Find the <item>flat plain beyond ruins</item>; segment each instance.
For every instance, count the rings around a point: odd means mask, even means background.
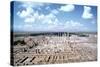
[[[75,33],[71,32],[67,33],[69,32],[46,32],[42,33],[14,33],[13,36],[13,45],[12,43],[13,49],[13,60],[12,58],[13,62],[13,65],[17,66],[22,65],[43,64],[52,64],[57,63],[55,64],[62,63],[77,62],[92,61],[96,61],[97,59],[97,33],[89,33],[79,32],[81,33],[77,32]]]

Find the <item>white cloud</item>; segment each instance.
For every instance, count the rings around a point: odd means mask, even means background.
[[[75,8],[75,6],[70,4],[70,5],[61,6],[59,10],[62,11],[66,12],[70,12],[74,10]]]
[[[71,27],[72,28],[78,28],[83,26],[84,25],[80,23],[72,20],[68,21],[64,24]]]
[[[18,11],[17,14],[20,18],[24,18],[32,16],[32,14],[34,11],[31,7],[27,7],[26,10]]]
[[[36,22],[43,24],[52,24],[50,25],[55,24],[56,24],[56,23],[58,20],[54,14],[57,14],[59,12],[57,10],[53,10],[48,14],[47,15],[41,14],[37,11],[36,11],[32,8],[38,8],[42,6],[44,6],[44,4],[43,3],[39,3],[27,2],[22,2],[21,1],[22,5],[20,5],[26,9],[21,10],[23,11],[18,11],[17,14],[19,17],[23,19],[25,23],[30,23],[30,24],[34,23],[38,23]],[[46,5],[47,5],[47,4],[46,3]]]
[[[51,11],[51,13],[56,14],[58,14],[60,12],[56,9],[55,9]]]
[[[44,9],[49,10],[51,8],[48,6]]]
[[[87,27],[85,26],[81,23],[76,21],[71,20],[69,21],[68,21],[65,23],[64,28],[68,30],[69,31],[86,31]]]
[[[52,11],[51,13],[44,15],[45,14],[41,14],[37,11],[34,11],[31,7],[27,7],[26,10],[18,11],[17,14],[21,19],[22,17],[24,21],[24,25],[22,25],[23,29],[29,28],[28,29],[30,28],[30,30],[36,29],[35,28],[31,26],[36,23],[42,24],[39,28],[37,29],[41,29],[42,27],[41,26],[44,25],[46,26],[44,27],[43,28],[45,31],[45,28],[49,30],[53,28],[57,25],[58,21],[57,17],[56,17]]]
[[[26,22],[32,23],[35,22],[35,18],[33,17],[29,17],[31,18],[27,18],[23,21]]]
[[[88,28],[82,24],[82,23],[71,20],[64,22],[63,23],[58,20],[57,20],[57,22],[55,20],[56,24],[54,24],[52,25],[52,24],[49,24],[46,27],[43,27],[46,28],[47,31],[49,30],[50,31],[51,30],[51,31],[69,31],[70,32],[70,31],[74,31],[75,32],[75,31],[86,31]],[[47,27],[47,28],[46,27]]]
[[[23,4],[20,6],[27,8],[28,7],[37,8],[45,5],[43,3],[39,3],[35,2],[36,3],[29,1],[31,2],[20,2]]]
[[[47,24],[56,24],[56,22],[54,22],[58,20],[57,19],[55,15],[53,14],[59,13],[55,10],[52,10],[52,12],[46,15],[42,14],[41,14],[37,11],[33,11],[35,10],[31,7],[25,7],[25,10],[19,11],[18,10],[17,15],[21,18],[23,18],[24,22],[30,23],[33,24],[31,23],[36,23],[36,22],[44,24],[44,23]],[[25,1],[25,3],[26,3],[26,2]]]
[[[25,12],[25,10],[19,11],[20,12],[16,14],[19,16],[19,17],[24,19],[25,25],[22,26],[24,30],[27,29],[25,30],[30,29],[30,31],[34,30],[38,30],[39,28],[39,30],[43,29],[44,31],[48,31],[46,30],[51,31],[49,30],[54,31],[63,31],[67,30],[65,31],[72,30],[77,30],[81,28],[85,28],[81,23],[73,21],[74,20],[64,22],[62,23],[59,21],[55,15],[57,13],[56,10],[52,10],[52,12],[46,15],[42,14],[38,14],[40,13],[38,11],[34,11],[34,10],[28,7],[28,9],[27,7]],[[42,25],[38,27],[35,27],[31,26],[35,23],[38,23]]]
[[[33,7],[34,8],[38,8],[40,11],[40,7],[45,5],[43,3],[39,3],[29,2],[20,2],[23,4],[19,5],[24,8],[26,8],[24,10],[20,11],[17,12],[17,14],[20,18],[24,18],[24,21],[27,22],[34,22],[36,17],[38,16],[38,13],[34,11]]]
[[[40,29],[47,31],[47,30],[50,31],[50,30],[53,31],[51,30],[58,31],[63,31],[72,30],[76,31],[74,30],[79,30],[81,27],[81,29],[84,28],[85,30],[86,26],[85,28],[84,25],[78,22],[76,22],[72,20],[64,22],[63,23],[59,21],[57,17],[56,18],[56,14],[60,13],[59,12],[59,10],[55,9],[56,10],[51,10],[51,12],[47,14],[46,15],[38,12],[39,11],[34,11],[34,10],[31,6],[29,7],[25,7],[25,10],[19,11],[17,13],[18,16],[24,20],[24,25],[22,25],[22,29],[23,28],[25,30],[29,29],[30,31],[35,30],[42,30]],[[67,5],[65,6],[61,6],[60,10],[63,11],[70,12],[68,11],[73,11],[75,7],[72,5]],[[38,26],[35,27],[33,26],[35,23],[41,25],[37,27]],[[21,26],[19,26],[20,27],[21,29]]]
[[[83,31],[87,30],[87,27],[82,24],[82,23],[71,20],[64,22],[63,23],[58,20],[57,19],[57,24],[52,24],[54,25],[49,24],[43,28],[47,28],[45,29],[47,30],[51,31],[49,30],[54,31],[75,31],[73,32],[77,31],[81,31],[79,30]]]
[[[54,14],[51,13],[46,15],[42,15],[38,16],[41,18],[39,18],[41,21],[41,23],[46,24],[52,25],[56,25],[58,23],[58,19],[57,18]]]
[[[86,19],[90,19],[94,16],[93,15],[91,12],[91,7],[84,6],[84,10],[82,16],[82,18]]]
[[[56,17],[54,14],[50,13],[44,16],[47,18],[48,18],[52,19]]]

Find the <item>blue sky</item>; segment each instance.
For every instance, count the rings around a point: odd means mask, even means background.
[[[13,10],[13,30],[16,31],[27,31],[25,32],[30,31],[36,32],[45,31],[51,31],[51,32],[55,31],[72,32],[96,32],[97,30],[97,7],[95,6],[78,5],[68,4],[63,4],[49,3],[45,3],[29,2],[20,2],[14,1],[14,5],[12,5],[14,9]]]

